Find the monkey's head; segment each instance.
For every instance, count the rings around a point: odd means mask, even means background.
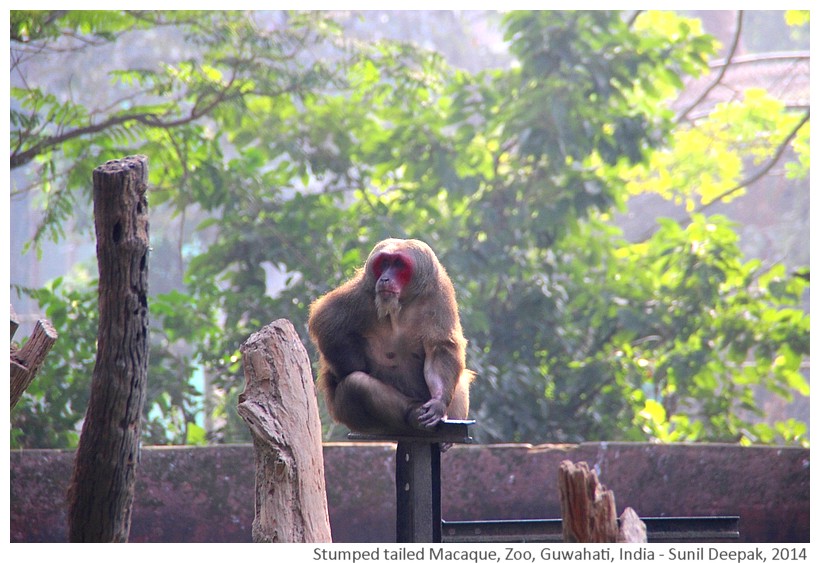
[[[435,275],[439,266],[437,258],[428,245],[418,240],[387,239],[377,244],[371,252],[365,266],[365,282],[374,294],[379,317],[398,314],[403,304],[408,303],[424,290],[430,277]]]

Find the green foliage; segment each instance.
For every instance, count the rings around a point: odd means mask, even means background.
[[[10,15],[11,32],[10,36],[12,41],[23,43],[41,40],[54,40],[66,32],[75,32],[79,34],[88,36],[89,40],[112,40],[120,33],[139,25],[139,19],[117,12],[88,10],[80,12],[41,11],[27,10],[11,10]]]
[[[87,403],[96,354],[96,339],[98,319],[96,280],[76,279],[70,282],[57,278],[43,288],[17,290],[36,300],[45,317],[53,324],[58,336],[45,364],[12,413],[12,447],[75,447],[79,440],[80,427]],[[151,351],[149,361],[149,379],[143,423],[144,438],[150,443],[156,444],[201,442],[204,431],[195,424],[196,415],[202,409],[199,393],[191,383],[197,361],[190,342],[206,344],[216,336],[210,323],[212,314],[198,311],[196,303],[188,296],[175,292],[156,296],[150,303],[151,326]]]
[[[478,436],[485,441],[690,440],[804,444],[806,429],[794,420],[763,424],[756,394],[765,389],[787,398],[810,391],[799,369],[808,352],[808,318],[799,307],[807,281],[741,257],[735,227],[722,218],[695,213],[712,202],[742,195],[748,168],[772,160],[787,138],[800,158],[788,171],[796,179],[808,173],[809,127],[763,91],[747,91],[742,101],[717,106],[703,121],[679,124],[666,104],[688,77],[703,73],[717,46],[696,21],[667,12],[643,12],[633,22],[608,11],[515,12],[503,16],[504,31],[515,64],[472,74],[449,67],[440,55],[400,41],[348,41],[340,25],[320,13],[155,12],[119,14],[108,22],[94,13],[12,13],[18,40],[55,41],[57,29],[70,29],[112,41],[124,30],[172,28],[185,36],[193,52],[157,65],[113,70],[111,87],[123,97],[106,112],[35,85],[12,88],[12,167],[25,167],[44,194],[44,220],[32,243],[65,237],[64,223],[86,199],[92,165],[138,151],[150,156],[151,212],[192,219],[198,227],[180,246],[186,265],[183,287],[150,296],[152,347],[145,435],[151,443],[198,443],[247,439],[234,408],[242,382],[239,344],[274,318],[289,317],[304,337],[309,303],[360,267],[373,243],[389,235],[423,238],[435,248],[457,286],[472,368],[478,372],[472,400]],[[17,445],[71,445],[84,402],[96,328],[90,294],[62,294],[58,286],[30,291],[56,324],[69,354],[45,370],[41,385],[64,386],[60,400],[33,386],[28,405],[14,411]],[[607,216],[634,194],[651,192],[685,203],[691,215],[685,224],[663,219],[648,240],[629,244]],[[206,375],[222,401],[208,405],[192,383]],[[88,315],[71,324],[60,310],[75,301]],[[201,411],[217,419],[214,433],[207,435]],[[171,238],[161,224],[152,223],[152,237]],[[327,438],[343,436],[343,430],[327,423]],[[72,410],[59,409],[56,402],[70,398]]]
[[[202,347],[216,346],[219,341],[219,332],[214,319],[214,312],[205,309],[190,296],[174,290],[156,296],[149,301],[149,313],[151,321],[151,348],[149,360],[149,382],[146,398],[143,433],[148,443],[161,444],[179,444],[202,443],[205,431],[202,425],[197,425],[197,416],[202,410],[202,392],[192,384],[201,374],[201,353],[191,343],[198,343]]]
[[[786,22],[791,26],[798,26],[807,25],[810,20],[810,10],[788,10],[785,15]]]
[[[644,433],[663,441],[724,441],[745,443],[779,441],[805,442],[806,432],[794,433],[794,420],[789,431],[771,429],[761,434],[762,425],[752,422],[762,416],[757,393],[763,388],[789,400],[794,391],[808,397],[809,387],[800,372],[802,358],[809,353],[809,319],[797,305],[808,286],[802,278],[787,275],[781,265],[766,269],[757,261],[744,261],[737,248],[737,236],[730,223],[718,215],[708,219],[697,214],[686,228],[666,219],[652,238],[644,244],[624,245],[616,251],[620,271],[612,282],[599,281],[618,303],[617,311],[610,308],[612,332],[608,343],[602,347],[599,361],[615,359],[618,365],[613,372],[619,388],[633,389],[628,398]]]
[[[594,220],[559,243],[550,258],[555,264],[554,273],[541,279],[542,300],[530,299],[520,308],[529,310],[502,326],[519,347],[518,363],[509,362],[506,373],[480,364],[479,373],[492,387],[478,398],[482,425],[503,429],[499,435],[566,441],[602,440],[712,441],[750,443],[806,443],[806,429],[793,420],[769,427],[758,422],[763,415],[758,400],[762,388],[790,400],[792,393],[808,396],[809,388],[801,372],[801,359],[809,354],[809,319],[798,306],[808,285],[801,277],[786,275],[781,264],[767,270],[758,261],[744,261],[737,248],[737,237],[730,223],[722,218],[697,216],[686,229],[671,220],[662,220],[660,229],[645,243],[631,244],[621,240],[613,229]],[[535,377],[531,365],[540,365],[540,377]]]
[[[86,280],[91,290],[71,288],[65,285],[62,278],[57,278],[41,289],[17,289],[36,300],[44,315],[56,329],[58,337],[49,353],[47,362],[34,379],[11,414],[11,448],[29,448],[46,447],[63,448],[76,447],[79,441],[79,433],[90,391],[90,382],[96,354],[97,311],[96,280]]]
[[[634,194],[651,192],[684,205],[689,213],[718,201],[727,202],[744,194],[747,190],[741,184],[745,170],[744,161],[751,161],[753,166],[759,166],[771,158],[796,125],[801,121],[800,116],[786,110],[783,104],[761,89],[747,89],[742,100],[717,104],[710,115],[694,124],[681,126],[673,132],[667,150],[654,152],[648,161],[623,174],[629,181],[628,190]],[[797,178],[808,172],[808,138],[809,126],[800,126],[798,141],[793,145],[801,158],[799,163],[790,163],[790,174]]]

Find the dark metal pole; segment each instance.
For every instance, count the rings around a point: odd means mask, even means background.
[[[412,441],[408,442],[398,441],[396,455],[397,533],[397,543],[441,543],[441,522],[440,449],[438,444]]]
[[[441,444],[466,444],[473,443],[468,431],[474,420],[449,420],[439,423],[433,432],[420,430],[399,435],[350,433],[348,437],[352,440],[371,441],[397,441],[395,470],[397,507],[396,524],[396,537],[398,543],[440,543],[442,539],[441,498]]]

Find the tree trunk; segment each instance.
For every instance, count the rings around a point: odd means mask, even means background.
[[[22,349],[12,351],[10,361],[10,405],[13,410],[24,392],[33,380],[57,338],[57,332],[49,321],[44,319],[37,322],[30,339],[26,341]],[[16,331],[15,322],[12,319],[12,326]]]
[[[255,516],[252,529],[253,542],[331,542],[331,536],[326,497],[320,422],[317,401],[307,352],[290,322],[281,318],[253,334],[241,347],[245,377],[245,390],[239,395],[238,411],[249,427],[253,438],[256,468]]]
[[[96,363],[93,371],[91,393],[77,453],[69,493],[69,540],[75,542],[124,542],[128,539],[139,449],[141,418],[145,397],[148,361],[148,315],[147,292],[149,239],[148,235],[147,180],[147,157],[139,155],[108,162],[94,170],[94,208],[99,276],[99,322]]]
[[[577,464],[564,460],[559,467],[559,488],[563,525],[564,542],[582,543],[595,542],[617,542],[619,530],[615,507],[614,494],[599,483],[596,472],[590,470],[585,461]]]

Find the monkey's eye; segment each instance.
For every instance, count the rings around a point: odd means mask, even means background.
[[[388,271],[392,271],[391,275],[400,277],[399,281],[403,284],[407,283],[412,275],[413,267],[413,261],[400,254],[383,253],[375,258],[372,265],[374,275],[379,279]]]
[[[381,275],[385,271],[389,269],[397,267],[401,261],[399,258],[395,258],[391,256],[387,255],[383,255],[378,257],[374,264],[374,270],[377,275]]]

